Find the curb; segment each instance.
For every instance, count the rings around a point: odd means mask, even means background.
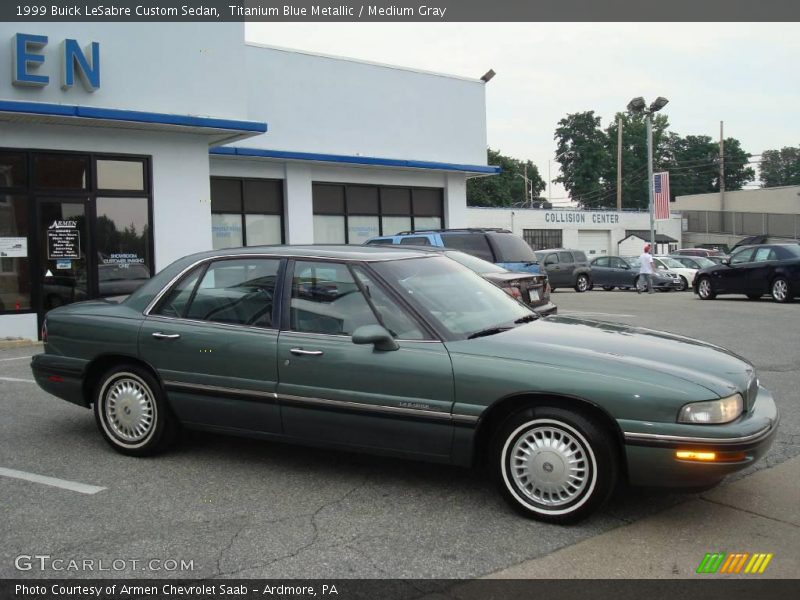
[[[7,339],[5,340],[0,340],[0,350],[37,346],[41,347],[43,342],[26,339]]]

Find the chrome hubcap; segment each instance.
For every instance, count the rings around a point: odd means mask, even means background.
[[[707,279],[703,279],[699,285],[699,294],[703,297],[707,297],[710,292],[710,284]]]
[[[576,437],[559,428],[551,426],[539,426],[525,432],[513,445],[510,455],[510,469],[513,480],[523,494],[536,503],[549,507],[558,507],[573,501],[583,493],[589,480],[589,462],[586,450]]]
[[[588,284],[586,279],[582,277],[578,279],[578,286],[580,290],[585,291],[587,287]]]
[[[776,299],[782,301],[786,298],[788,291],[788,286],[785,280],[776,280],[773,285],[773,294]]]
[[[144,439],[151,433],[155,420],[155,407],[151,392],[141,381],[126,376],[115,381],[106,392],[105,403],[105,414],[108,425],[114,434],[126,442],[135,443]]]

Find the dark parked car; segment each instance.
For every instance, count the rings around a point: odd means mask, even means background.
[[[592,288],[592,274],[591,267],[584,252],[580,250],[560,249],[548,249],[546,250],[537,250],[535,254],[540,263],[540,267],[546,272],[550,281],[551,289],[554,290],[559,287],[572,287],[578,292],[584,292]]]
[[[713,266],[720,263],[715,262],[707,257],[680,255],[670,255],[670,257],[684,265],[685,267],[698,270]]]
[[[87,301],[49,311],[43,327],[44,353],[33,356],[32,367],[37,383],[47,392],[93,410],[99,430],[111,447],[124,454],[140,456],[156,453],[174,440],[177,426],[462,465],[486,464],[507,501],[523,515],[551,522],[574,522],[602,506],[622,477],[634,484],[679,487],[713,485],[728,474],[749,467],[766,453],[776,434],[779,416],[772,395],[760,385],[751,363],[716,346],[668,333],[560,316],[542,318],[466,267],[435,253],[384,247],[313,246],[243,247],[196,254],[171,264],[121,302]],[[75,453],[84,445],[74,430],[75,447],[63,449]]]
[[[743,294],[752,300],[756,300],[769,293],[775,301],[783,303],[792,301],[795,296],[800,295],[800,244],[774,244],[743,247],[736,250],[720,265],[706,268],[696,274],[694,291],[701,299],[710,300],[721,294]]]
[[[712,259],[717,258],[721,260],[726,256],[725,253],[717,249],[703,248],[700,247],[696,248],[689,248],[676,250],[672,253],[673,255],[694,256],[706,257]]]
[[[406,231],[393,235],[385,235],[368,240],[364,245],[393,245],[430,246],[461,251],[515,272],[540,273],[540,267],[530,246],[520,237],[505,229],[493,228],[468,228],[466,229],[445,229]]]
[[[511,296],[525,303],[542,316],[557,314],[557,306],[551,302],[550,292],[551,291],[547,276],[543,274],[520,273],[510,271],[492,263],[463,252],[441,248],[408,246],[408,247],[424,251],[440,253],[472,270],[501,288]]]
[[[636,289],[640,266],[637,257],[621,257],[607,256],[595,258],[591,262],[593,282],[607,291],[611,291],[617,287],[621,289]],[[681,288],[681,281],[657,270],[653,275],[653,287],[658,290],[665,291]]]

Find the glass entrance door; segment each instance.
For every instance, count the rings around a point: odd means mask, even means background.
[[[37,200],[36,236],[38,240],[38,272],[35,276],[39,286],[39,310],[40,318],[50,309],[91,297],[92,283],[92,273],[87,246],[90,242],[87,230],[87,201],[83,199],[70,198],[68,199],[41,199]]]

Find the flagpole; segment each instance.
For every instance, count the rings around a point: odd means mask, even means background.
[[[652,123],[652,111],[646,113],[648,168],[648,191],[649,205],[650,227],[650,243],[653,254],[659,254],[655,242],[654,189],[653,156]]]

